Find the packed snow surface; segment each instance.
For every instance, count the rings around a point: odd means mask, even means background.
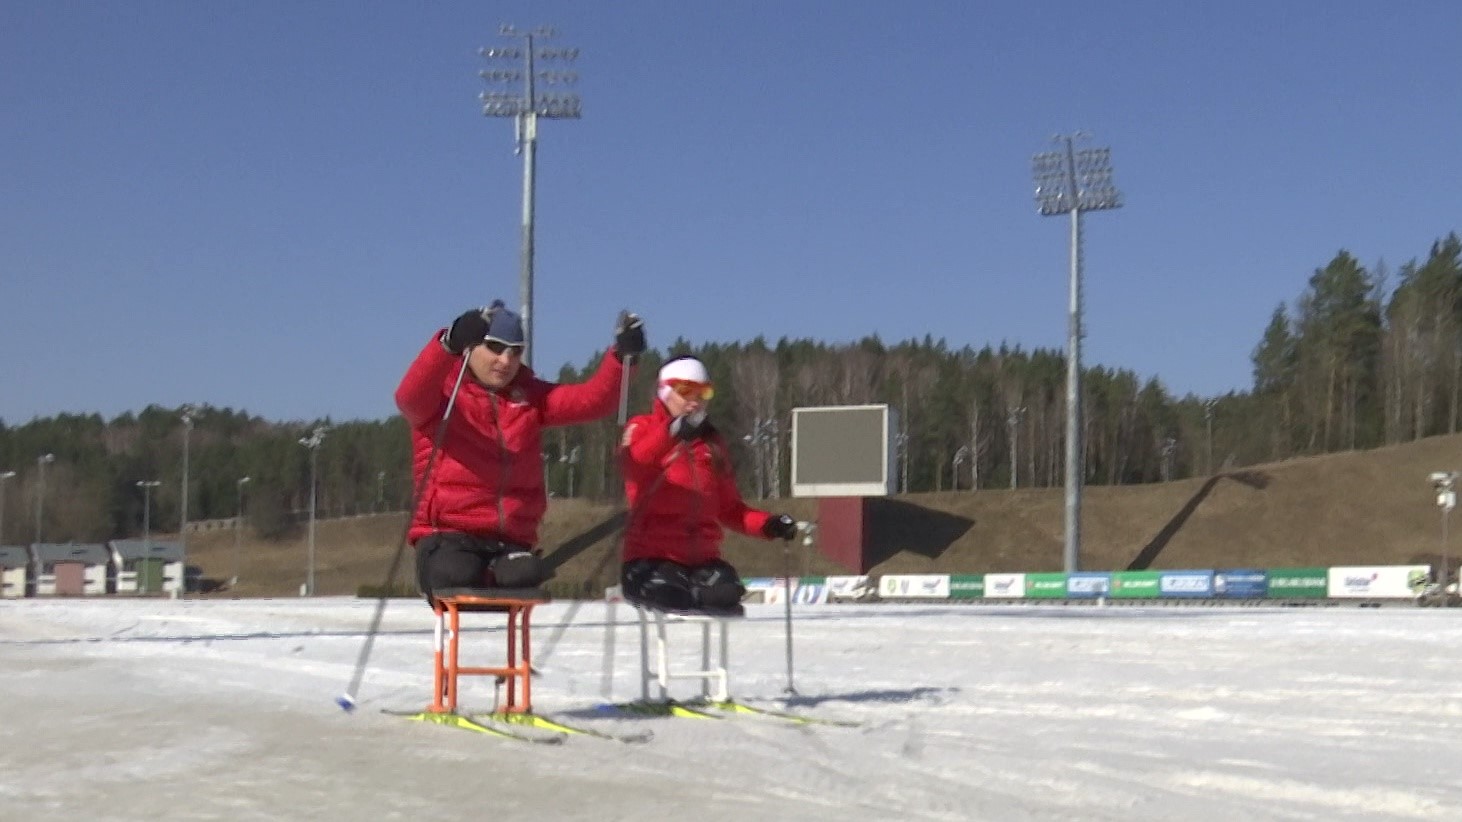
[[[633,819],[638,820],[1013,820],[1462,819],[1462,612],[1425,609],[895,605],[798,605],[792,614],[792,666],[788,666],[786,615],[781,605],[754,605],[731,627],[732,695],[751,705],[858,723],[856,727],[801,725],[760,715],[711,720],[615,715],[602,707],[639,697],[638,629],[624,605],[552,603],[534,611],[534,709],[562,721],[616,734],[653,733],[648,743],[631,744],[579,736],[558,745],[536,745],[402,719],[383,711],[421,709],[430,700],[432,613],[421,601],[394,600],[386,607],[351,714],[334,703],[348,689],[377,607],[375,600],[109,600],[0,601],[0,820],[211,820]],[[498,615],[464,616],[464,664],[498,664],[503,654],[504,621]],[[488,678],[464,679],[464,709],[491,711],[496,691]],[[672,630],[677,662],[698,663],[698,629],[682,624]],[[611,607],[614,620],[614,681],[606,682],[604,658]],[[700,691],[694,682],[677,682],[671,695],[690,699]]]

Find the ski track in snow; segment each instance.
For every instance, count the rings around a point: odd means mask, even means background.
[[[580,737],[558,746],[529,745],[385,716],[380,709],[421,709],[430,691],[431,615],[420,601],[392,601],[384,615],[353,715],[331,701],[350,681],[376,602],[325,598],[310,600],[36,600],[0,602],[0,819],[511,819],[806,819],[1024,820],[1462,819],[1462,677],[1443,650],[1462,641],[1462,623],[1453,612],[1409,609],[1181,609],[859,605],[798,607],[794,624],[794,695],[789,696],[782,606],[754,606],[732,629],[732,692],[748,704],[862,722],[858,728],[805,725],[757,715],[706,721],[599,714],[606,606],[556,603],[535,610],[535,707],[542,713],[615,734],[653,731],[650,743],[633,745]],[[637,631],[619,609],[613,699],[623,701],[639,695]],[[499,618],[470,615],[464,625],[464,664],[500,660],[503,633]],[[489,711],[496,695],[489,680],[463,679],[462,706]],[[677,660],[695,661],[690,634],[676,634]],[[694,683],[677,682],[674,696],[696,696]]]

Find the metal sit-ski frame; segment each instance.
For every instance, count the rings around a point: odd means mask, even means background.
[[[531,714],[531,614],[533,607],[551,601],[547,593],[539,589],[504,589],[462,588],[433,591],[432,605],[435,617],[433,668],[433,697],[427,713],[450,714],[457,712],[458,682],[460,676],[493,676],[506,685],[506,703],[497,707],[497,712],[511,714]],[[461,613],[505,613],[507,622],[505,664],[501,666],[463,666],[460,662]]]

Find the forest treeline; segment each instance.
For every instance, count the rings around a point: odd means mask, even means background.
[[[1383,261],[1367,267],[1345,250],[1314,271],[1296,301],[1276,307],[1252,353],[1253,388],[1216,397],[1172,396],[1160,380],[1098,365],[1083,372],[1085,478],[1088,484],[1148,483],[1303,455],[1379,446],[1457,431],[1462,410],[1462,242],[1453,232],[1393,272]],[[71,413],[0,428],[0,476],[0,500],[4,543],[31,542],[38,527],[45,541],[106,539],[140,534],[146,505],[153,531],[176,531],[180,516],[184,449],[188,455],[189,521],[231,517],[244,510],[251,528],[268,537],[296,527],[309,502],[310,450],[300,442],[319,426],[328,428],[317,455],[317,512],[322,517],[406,508],[411,494],[408,433],[404,420],[270,422],[242,411],[204,406],[192,409],[188,428],[179,409],[153,406],[112,419]],[[890,344],[872,336],[852,343],[830,344],[807,339],[697,344],[682,339],[648,354],[631,387],[632,414],[647,407],[655,372],[665,357],[690,352],[705,360],[717,385],[712,417],[733,444],[743,490],[749,498],[780,495],[789,487],[790,409],[802,406],[887,403],[900,410],[898,487],[910,492],[1060,485],[1063,480],[1065,393],[1063,352],[1010,345],[954,348],[929,337]],[[617,495],[611,460],[619,434],[613,420],[545,432],[543,455],[551,494],[606,498]],[[593,366],[561,368],[559,381],[578,381]],[[138,482],[159,482],[145,493]]]

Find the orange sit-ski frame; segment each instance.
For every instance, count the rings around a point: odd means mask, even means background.
[[[427,711],[433,713],[456,713],[458,693],[458,677],[463,676],[492,676],[501,678],[506,686],[506,702],[496,710],[503,713],[531,714],[531,656],[530,629],[532,608],[546,600],[515,599],[492,596],[459,594],[432,599],[435,616],[433,700]],[[503,612],[507,619],[506,646],[506,664],[502,666],[461,666],[459,659],[460,621],[462,612]],[[521,701],[517,698],[521,684]]]

